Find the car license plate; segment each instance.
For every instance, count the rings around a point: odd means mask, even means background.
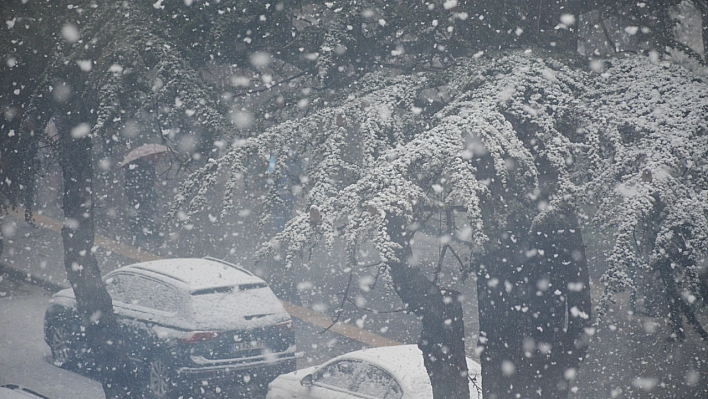
[[[262,341],[244,341],[240,342],[237,342],[233,344],[233,351],[236,352],[256,349],[260,349],[265,348],[265,343]]]

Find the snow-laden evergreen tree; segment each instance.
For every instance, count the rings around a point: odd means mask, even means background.
[[[457,66],[444,73],[370,74],[358,81],[344,94],[306,116],[273,126],[257,136],[236,143],[228,153],[192,176],[179,194],[173,212],[186,206],[188,216],[201,211],[219,170],[232,176],[225,189],[223,213],[231,212],[235,184],[253,158],[265,159],[275,150],[276,170],[285,167],[290,149],[307,156],[307,168],[296,184],[305,206],[259,253],[259,257],[287,247],[286,266],[315,243],[347,242],[350,268],[358,267],[358,249],[371,244],[379,253],[381,269],[408,309],[422,317],[423,329],[420,342],[434,386],[448,388],[435,394],[451,395],[453,385],[434,384],[452,373],[442,365],[459,365],[454,329],[463,329],[455,293],[435,284],[434,279],[407,263],[412,241],[433,212],[449,214],[448,236],[469,248],[460,272],[477,274],[483,391],[498,397],[564,397],[567,393],[566,370],[577,368],[583,356],[591,314],[587,266],[581,232],[585,225],[578,220],[593,218],[601,229],[615,231],[604,278],[607,296],[626,289],[635,290],[634,277],[659,272],[677,336],[682,336],[682,315],[705,337],[691,306],[706,294],[700,278],[707,254],[706,217],[706,81],[678,67],[640,56],[609,60],[601,71],[597,64],[538,51],[489,53],[476,59],[460,59]],[[279,197],[273,192],[267,199],[275,203]]]
[[[684,335],[683,318],[707,341],[708,334],[695,315],[695,302],[701,300],[706,301],[706,273],[708,249],[708,226],[706,217],[708,208],[707,152],[708,148],[708,97],[705,79],[667,63],[650,62],[644,59],[612,60],[585,96],[585,112],[595,111],[599,117],[591,118],[581,131],[588,143],[593,143],[586,155],[594,166],[586,190],[590,205],[597,209],[595,218],[602,230],[614,232],[613,246],[608,254],[608,270],[603,278],[607,289],[603,301],[613,301],[613,293],[628,290],[634,294],[642,285],[635,280],[639,275],[654,274],[658,276],[669,307],[660,313],[669,314],[675,337],[681,339]]]

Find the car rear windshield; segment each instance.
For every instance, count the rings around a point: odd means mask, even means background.
[[[190,303],[190,317],[201,328],[211,328],[227,330],[231,330],[255,327],[272,323],[274,318],[282,317],[284,313],[282,306],[277,298],[267,285],[261,284],[250,284],[244,290],[240,285],[237,289],[232,289],[227,292],[219,291],[208,291],[204,290],[199,294],[192,293]]]

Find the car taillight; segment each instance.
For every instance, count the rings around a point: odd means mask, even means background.
[[[186,337],[181,339],[181,342],[189,344],[193,344],[198,343],[212,339],[218,337],[222,333],[217,331],[202,331],[198,332],[190,332]]]

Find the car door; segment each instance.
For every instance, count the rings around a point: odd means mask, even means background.
[[[170,323],[170,318],[176,314],[176,308],[179,304],[178,296],[173,288],[157,280],[130,273],[123,273],[109,277],[106,281],[107,289],[113,300],[114,309],[120,325],[120,333],[129,351],[129,356],[133,361],[145,361],[146,353],[154,349],[157,342],[156,336],[151,327],[156,324],[165,325]]]
[[[350,399],[357,398],[356,393],[351,390],[358,373],[361,367],[361,361],[347,360],[343,359],[326,365],[322,368],[312,375],[312,382],[311,386],[302,386],[298,393],[298,399]]]

